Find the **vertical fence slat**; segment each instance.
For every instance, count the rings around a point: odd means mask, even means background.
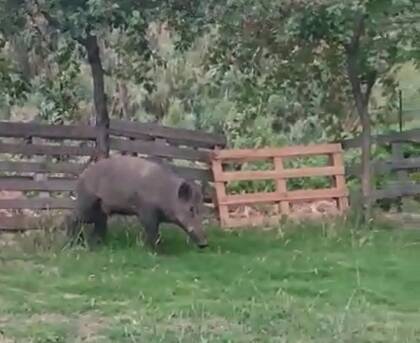
[[[393,162],[397,163],[403,160],[404,159],[402,145],[401,143],[392,143],[392,158]],[[409,179],[407,170],[398,170],[397,172],[397,176],[399,184],[405,184],[407,183]]]
[[[281,177],[282,173],[284,169],[283,160],[281,157],[276,157],[275,156],[274,161],[275,170],[278,176],[277,175],[276,182],[276,191],[280,193],[286,193],[287,191],[287,183],[285,179],[286,178]],[[290,203],[287,201],[280,201],[280,211],[281,215],[288,215],[290,212]]]
[[[228,206],[219,203],[219,199],[224,199],[226,196],[225,184],[223,181],[219,181],[221,176],[223,172],[222,164],[221,160],[215,160],[212,164],[212,170],[214,175],[216,195],[217,197],[217,202],[216,206],[218,209],[221,225],[228,225],[229,215]]]

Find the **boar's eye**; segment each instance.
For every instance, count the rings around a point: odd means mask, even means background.
[[[191,206],[190,209],[190,214],[193,215],[195,214],[195,210],[193,206]]]

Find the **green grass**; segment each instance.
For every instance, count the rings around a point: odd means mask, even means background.
[[[82,249],[20,252],[16,249],[2,250],[0,261],[0,342],[222,342],[408,342],[420,342],[420,302],[419,287],[420,231],[385,230],[360,233],[315,225],[309,228],[298,227],[293,230],[262,232],[253,231],[230,233],[215,229],[209,231],[211,246],[208,250],[200,251],[187,243],[181,231],[164,230],[163,252],[158,255],[149,253],[137,243],[132,234],[116,233],[106,245],[93,253]]]

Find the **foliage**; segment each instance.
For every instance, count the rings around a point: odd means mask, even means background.
[[[107,104],[111,116],[158,122],[168,125],[201,129],[226,134],[230,146],[243,147],[279,146],[331,141],[354,135],[360,130],[360,121],[348,72],[348,56],[346,49],[355,31],[355,19],[363,15],[365,28],[357,54],[357,77],[365,91],[365,83],[372,77],[368,108],[372,123],[387,128],[389,115],[395,111],[397,78],[400,67],[410,60],[416,66],[419,53],[419,26],[414,23],[418,5],[413,1],[406,0],[326,1],[280,1],[266,0],[258,2],[246,0],[226,1],[157,1],[68,0],[20,1],[0,0],[0,40],[5,46],[0,53],[0,99],[13,115],[15,109],[30,102],[16,102],[26,95],[40,99],[36,104],[39,118],[56,123],[82,120],[86,122],[92,111],[92,80],[87,70],[85,42],[88,36],[95,36],[98,41],[106,84]],[[304,186],[299,181],[291,187]]]
[[[0,56],[0,109],[4,106],[11,106],[17,104],[25,99],[29,90],[28,84],[27,84],[22,76],[13,66],[11,62]]]

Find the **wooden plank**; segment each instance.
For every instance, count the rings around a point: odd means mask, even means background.
[[[190,180],[209,181],[213,181],[213,176],[210,170],[208,169],[201,169],[189,167],[171,165],[171,167],[174,171],[176,173],[180,176]]]
[[[87,140],[96,140],[96,128],[88,126],[64,125],[51,125],[39,123],[8,122],[1,121],[0,120],[0,136],[5,137],[36,137],[52,139],[64,139]]]
[[[377,167],[376,167],[379,172],[384,173],[390,171],[408,170],[411,169],[420,169],[420,158],[406,158],[400,159],[401,158],[392,160],[384,161],[378,161],[375,163]]]
[[[420,158],[403,158],[405,159],[386,160],[382,160],[372,161],[372,168],[374,168],[375,174],[384,174],[389,173],[395,171],[405,170],[410,171],[408,170],[414,169],[412,170],[420,169]],[[353,176],[360,176],[361,172],[361,168],[360,164],[354,164],[346,167],[346,174]]]
[[[6,179],[0,178],[0,190],[13,191],[49,191],[47,192],[56,191],[73,191],[75,188],[77,180],[68,180],[70,179],[56,180],[37,181],[31,180],[23,180],[19,178],[13,179]]]
[[[74,163],[68,162],[60,162],[56,163],[50,162],[36,162],[4,161],[0,161],[0,172],[33,173],[57,173],[72,174],[77,175],[81,173],[87,166],[87,164]]]
[[[195,161],[210,162],[210,156],[209,152],[196,150],[188,148],[182,148],[169,145],[165,146],[152,142],[130,141],[121,139],[111,138],[111,149],[132,153],[134,152],[151,156],[162,157],[167,157],[177,159],[182,159]]]
[[[0,175],[0,180],[14,180],[18,181],[25,180],[34,180],[33,175]],[[51,180],[77,180],[77,177],[75,176],[67,176],[63,177],[59,176],[49,176],[48,179]]]
[[[264,216],[257,216],[250,218],[238,218],[230,217],[226,220],[225,221],[223,227],[237,228],[242,227],[251,227],[249,228],[263,226],[265,225],[270,226],[278,225],[281,221],[281,217],[283,217],[279,215],[277,216],[272,216],[268,217]]]
[[[280,178],[286,178],[284,179],[293,178],[308,177],[323,176],[344,175],[345,171],[343,166],[328,166],[324,167],[307,167],[299,168],[264,171],[250,171],[228,172],[224,172],[219,176],[221,179],[216,181],[224,181],[228,182],[232,181],[251,180],[264,180]]]
[[[10,231],[25,230],[33,230],[41,228],[41,218],[25,216],[23,215],[17,215],[19,216],[7,217],[0,217],[0,230]]]
[[[135,131],[125,130],[115,128],[115,125],[109,128],[109,134],[112,136],[123,137],[128,138],[131,140],[152,141],[154,140],[154,136]]]
[[[67,199],[43,198],[34,198],[30,199],[0,199],[0,209],[29,209],[33,210],[60,209],[72,209],[74,206],[74,200],[66,198]]]
[[[305,201],[327,199],[343,197],[348,195],[348,191],[345,189],[329,188],[331,189],[305,190],[299,190],[282,193],[275,192],[267,193],[252,193],[235,195],[219,196],[219,203],[223,205],[235,205],[259,203],[266,203],[284,201]]]
[[[212,173],[210,168],[199,168],[183,166],[176,165],[167,161],[159,159],[156,159],[152,157],[144,157],[144,159],[149,160],[163,164],[171,169],[180,176],[190,180],[203,181],[203,182],[214,181]]]
[[[379,135],[375,135],[371,137],[372,144],[385,145],[385,144],[396,143],[400,142],[401,143],[405,142],[420,143],[420,129],[415,129],[402,132],[392,132],[387,134]],[[360,135],[354,138],[341,141],[343,149],[360,148],[361,144],[361,137]]]
[[[343,173],[336,173],[333,184],[335,188],[341,189],[345,189],[346,187],[346,183],[345,178]],[[344,163],[342,153],[334,153],[331,158],[333,166],[340,169],[344,170]],[[348,206],[348,200],[347,196],[343,196],[338,198],[337,205],[338,205],[338,209],[341,213],[347,210]]]
[[[220,202],[220,199],[226,198],[226,191],[224,182],[217,181],[215,182],[216,200],[216,205],[218,209],[220,223],[223,227],[228,223],[226,222],[229,218],[229,211],[227,206]],[[218,179],[223,172],[221,160],[214,160],[212,163],[212,171],[215,179]]]
[[[392,143],[392,159],[395,160],[400,160],[404,159],[403,151],[401,143]],[[407,170],[401,170],[401,169],[397,171],[397,175],[398,183],[403,184],[407,184],[409,181],[408,173]],[[402,211],[402,198],[398,196],[398,208],[399,212]]]
[[[392,143],[392,159],[395,161],[400,161],[404,159],[402,147],[400,143]],[[406,169],[398,169],[397,172],[397,176],[400,183],[407,183],[409,179],[408,174]]]
[[[41,145],[29,144],[31,145],[17,144],[0,143],[0,153],[16,154],[29,155],[41,155],[58,156],[69,155],[88,156],[92,156],[96,155],[96,148],[85,147],[67,146]]]
[[[383,189],[375,190],[373,193],[373,200],[386,199],[390,199],[399,197],[420,195],[420,184],[411,183],[411,182],[409,183],[401,184],[397,183],[390,185]]]
[[[168,142],[180,145],[186,145],[207,148],[213,148],[216,146],[226,146],[226,138],[222,135],[213,134],[202,131],[175,128],[149,123],[144,123],[116,120],[111,120],[110,127],[110,134],[119,135],[142,139],[142,137],[147,136],[155,138],[159,138],[166,139]]]
[[[34,181],[40,181],[44,182],[48,180],[48,174],[42,173],[37,173],[33,176]],[[36,161],[34,162],[42,163],[48,161],[48,156],[44,155],[38,155],[31,157]],[[31,143],[34,144],[42,144],[42,142],[40,142],[41,138],[35,137],[33,137]],[[46,192],[39,192],[41,193],[37,196],[44,198],[48,198],[50,193]]]
[[[276,173],[278,174],[276,178],[276,192],[280,194],[284,194],[287,190],[287,185],[286,180],[284,176],[285,170],[284,171],[283,159],[280,157],[275,157],[274,160],[274,164]],[[290,212],[290,203],[287,201],[280,201],[279,203],[280,211],[281,215],[288,215]]]
[[[315,155],[325,155],[342,151],[340,144],[317,144],[319,145],[298,146],[278,148],[249,149],[228,149],[215,151],[212,155],[213,159],[220,159],[225,161],[236,160],[249,161],[253,160],[273,158],[276,157],[295,157]]]

